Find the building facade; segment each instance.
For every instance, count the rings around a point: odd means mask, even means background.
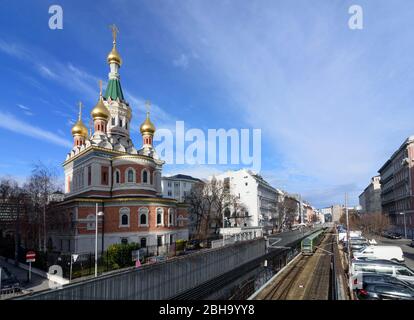
[[[273,187],[259,175],[249,170],[243,169],[236,171],[229,171],[214,177],[219,181],[222,181],[228,187],[230,192],[239,199],[242,204],[246,207],[246,217],[243,224],[244,227],[261,227],[265,229],[273,229],[273,224],[272,219],[277,212],[277,203],[283,199],[283,192]],[[231,222],[233,226],[238,226]]]
[[[173,176],[167,177],[162,177],[162,193],[164,198],[170,198],[175,199],[179,202],[185,202],[186,197],[189,195],[193,186],[198,183],[203,183],[203,181],[199,179],[192,177],[188,175],[178,174]]]
[[[116,33],[114,33],[113,46],[107,58],[110,70],[108,82],[105,93],[100,92],[97,104],[92,110],[93,128],[89,131],[83,123],[81,105],[78,120],[72,128],[74,143],[63,164],[65,175],[65,200],[58,205],[56,226],[49,231],[49,244],[57,251],[82,253],[94,251],[95,234],[96,226],[99,230],[99,247],[103,249],[114,243],[138,242],[142,247],[173,244],[177,239],[188,239],[188,231],[186,226],[187,208],[176,200],[163,198],[161,182],[163,161],[158,156],[153,145],[155,129],[148,110],[140,129],[142,142],[140,149],[135,147],[130,131],[131,127],[132,110],[123,93],[119,73],[122,61],[116,47]],[[104,213],[95,227],[95,220],[97,211]]]
[[[379,169],[381,190],[381,200],[382,212],[389,216],[392,224],[402,227],[405,219],[406,225],[412,227],[414,222],[414,196],[413,192],[414,188],[414,136],[409,136],[404,142],[393,154],[387,162]]]
[[[359,203],[361,207],[360,211],[362,214],[369,213],[367,214],[374,213],[381,213],[382,209],[381,204],[381,189],[380,176],[374,176],[371,180],[371,182],[364,190],[359,197]]]

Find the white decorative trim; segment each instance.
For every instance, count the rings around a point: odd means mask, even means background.
[[[156,213],[156,225],[157,227],[161,226],[165,226],[164,221],[164,208],[160,207],[157,207],[155,211]],[[158,223],[158,212],[159,208],[162,211],[161,216],[161,223]]]
[[[132,167],[128,167],[125,171],[125,180],[124,178],[125,184],[132,183],[136,183],[136,172],[134,168]],[[129,181],[128,176],[128,174],[131,169],[133,172],[133,182]]]
[[[122,228],[129,228],[130,226],[130,209],[127,207],[123,207],[119,209],[119,227]],[[128,224],[122,224],[122,217],[123,215],[127,215],[128,220]]]
[[[147,207],[141,207],[139,208],[138,209],[138,226],[141,227],[149,227],[149,208]],[[146,224],[141,224],[141,215],[145,215],[146,217]],[[144,213],[140,213],[141,208],[142,209],[146,209],[146,212]]]

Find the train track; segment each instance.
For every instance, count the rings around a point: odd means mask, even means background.
[[[306,300],[324,300],[335,299],[335,268],[333,256],[334,242],[334,237],[329,230],[325,235],[315,253],[311,256],[300,256],[296,262],[291,267],[278,277],[273,286],[268,289],[264,289],[262,295],[257,299],[270,300],[301,299]]]
[[[270,291],[263,297],[263,300],[284,300],[286,299],[296,280],[298,275],[302,272],[305,267],[309,257],[301,255],[298,260],[289,272],[287,272],[283,275],[280,276],[279,280],[276,285],[272,287]]]

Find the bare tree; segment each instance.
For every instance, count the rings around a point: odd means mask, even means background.
[[[47,233],[46,212],[48,201],[48,196],[58,188],[57,183],[57,177],[56,170],[47,166],[40,162],[33,165],[32,173],[24,187],[27,193],[30,195],[33,207],[34,220],[37,221],[38,227],[38,243],[40,249],[41,247],[45,253],[47,249]]]

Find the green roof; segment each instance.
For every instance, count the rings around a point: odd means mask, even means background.
[[[107,100],[110,96],[112,100],[116,100],[118,97],[120,100],[124,100],[124,97],[121,86],[120,81],[116,79],[110,79],[104,96]]]

